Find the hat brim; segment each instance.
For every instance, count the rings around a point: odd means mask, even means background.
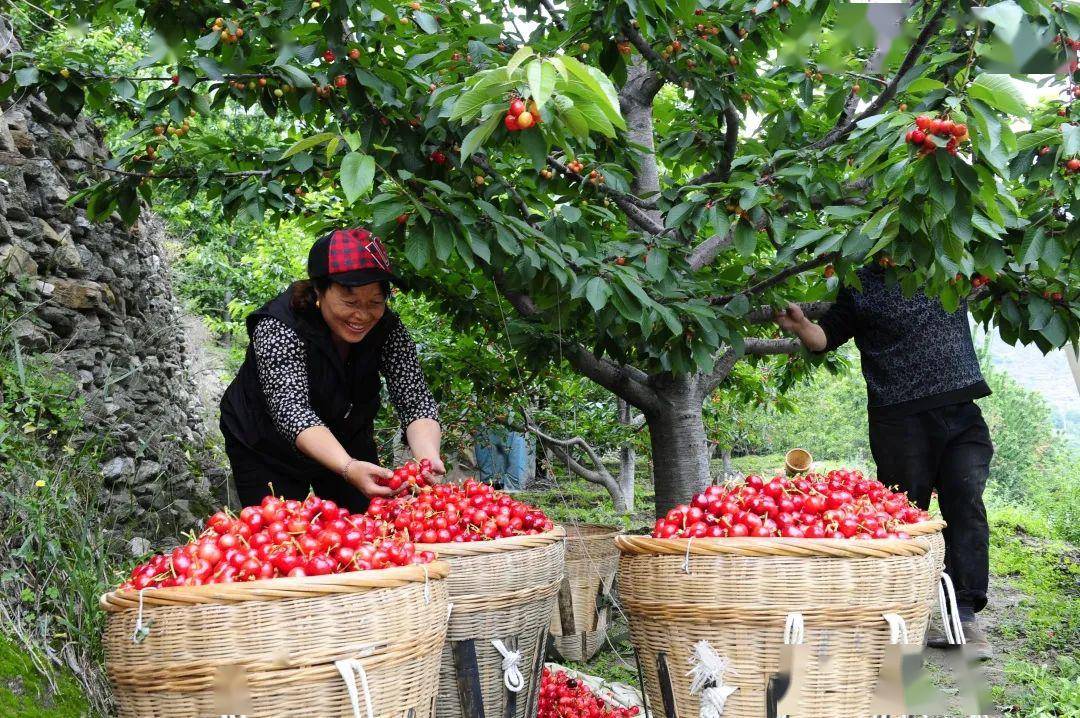
[[[390,272],[380,269],[370,268],[332,274],[326,277],[331,281],[346,286],[352,287],[365,285],[377,282],[386,281],[404,289],[404,284],[400,278]]]

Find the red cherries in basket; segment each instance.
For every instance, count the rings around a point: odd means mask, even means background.
[[[211,516],[204,530],[187,544],[153,557],[133,570],[120,589],[142,589],[240,582],[281,577],[314,576],[425,563],[435,560],[433,552],[421,551],[403,536],[393,536],[387,526],[363,514],[352,514],[332,501],[312,495],[303,501],[289,500],[267,495],[258,506],[246,506],[236,518],[223,511]]]
[[[837,469],[825,475],[813,474],[791,478],[779,476],[767,481],[759,476],[749,475],[742,483],[729,486],[712,486],[692,499],[691,504],[678,506],[656,521],[652,534],[653,538],[695,538],[756,537],[861,539],[908,538],[898,527],[927,520],[930,515],[912,505],[905,494],[891,491],[879,481],[867,478],[857,470]]]

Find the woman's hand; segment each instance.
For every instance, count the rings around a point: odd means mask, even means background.
[[[389,479],[393,477],[393,471],[369,462],[354,460],[349,462],[344,474],[345,478],[366,496],[370,498],[378,496],[391,496],[395,494],[389,487],[380,485],[378,479]]]
[[[791,333],[796,333],[805,326],[807,320],[803,311],[797,304],[789,302],[787,307],[782,311],[774,312],[774,321],[785,331]]]
[[[427,457],[416,457],[418,461],[426,459],[431,463],[431,471],[434,475],[441,476],[445,475],[446,471],[445,466],[441,458],[437,455],[433,456]]]

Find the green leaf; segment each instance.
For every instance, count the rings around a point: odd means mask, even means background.
[[[509,81],[507,72],[505,68],[497,68],[481,75],[479,81],[459,97],[451,112],[450,120],[467,120],[479,113],[483,106],[501,97],[512,85]]]
[[[405,256],[416,269],[421,269],[430,261],[431,238],[427,228],[421,225],[417,225],[410,228],[405,241]]]
[[[23,67],[16,71],[15,74],[16,80],[19,86],[28,86],[37,83],[39,78],[39,70],[35,67]]]
[[[654,279],[658,281],[662,280],[667,273],[669,265],[668,255],[666,251],[657,247],[654,247],[648,251],[645,264],[646,270]]]
[[[197,40],[195,44],[198,49],[206,51],[215,47],[219,44],[221,37],[221,32],[212,30],[211,31]]]
[[[969,96],[982,100],[992,107],[999,110],[1018,117],[1028,117],[1028,110],[1024,102],[1023,96],[1008,75],[984,73],[978,76],[968,89]]]
[[[313,87],[313,83],[308,75],[299,69],[290,65],[284,65],[279,68],[279,75],[288,83],[298,88],[309,88]]]
[[[742,257],[747,258],[752,256],[757,246],[757,233],[754,227],[745,221],[741,221],[736,225],[734,237],[734,245]]]
[[[1027,265],[1033,265],[1037,263],[1042,255],[1044,250],[1046,238],[1046,234],[1043,228],[1040,227],[1026,232],[1020,250],[1019,254],[1022,264]]]
[[[375,162],[374,158],[361,152],[349,152],[341,162],[340,173],[340,182],[348,204],[352,204],[360,197],[369,193],[372,189],[375,170]]]
[[[557,74],[554,66],[546,60],[536,60],[527,67],[526,72],[529,84],[531,97],[536,103],[538,107],[543,107],[554,90]]]
[[[568,71],[586,90],[588,95],[596,102],[612,124],[618,129],[625,130],[626,126],[619,110],[618,96],[610,80],[598,70],[587,66],[569,56],[561,56],[562,63]]]
[[[439,29],[438,23],[434,17],[427,13],[419,11],[413,13],[413,17],[417,25],[427,34],[434,34],[438,33]]]
[[[290,147],[282,154],[281,159],[286,159],[298,153],[312,148],[320,144],[326,143],[337,135],[336,133],[322,133],[304,138],[298,141]]]
[[[1055,312],[1047,323],[1040,331],[1049,343],[1055,347],[1060,347],[1064,345],[1068,338],[1068,330],[1066,324],[1059,314]]]
[[[1068,124],[1061,125],[1062,147],[1062,154],[1066,157],[1070,158],[1076,155],[1080,154],[1080,126]]]
[[[595,130],[606,137],[615,137],[615,129],[604,113],[600,106],[593,102],[585,102],[580,100],[573,106],[585,117],[585,121],[589,124],[589,128]]]
[[[947,86],[939,80],[926,77],[921,77],[909,83],[905,89],[906,92],[918,94],[929,92],[940,89],[943,89]]]
[[[508,75],[513,73],[516,69],[530,57],[534,55],[534,51],[528,45],[524,45],[515,52],[508,62],[506,68]]]
[[[1017,150],[1022,152],[1037,147],[1057,145],[1061,141],[1062,135],[1062,131],[1057,127],[1051,127],[1035,131],[1027,132],[1019,135],[1017,139]],[[1070,127],[1066,125],[1064,127]]]
[[[575,107],[572,107],[561,113],[564,120],[567,126],[575,136],[584,139],[588,138],[589,128],[588,123],[583,113]]]
[[[824,208],[824,214],[842,219],[849,219],[861,216],[866,214],[866,210],[858,207],[845,205],[835,205]]]
[[[466,161],[476,150],[480,148],[496,129],[502,118],[501,113],[493,113],[488,119],[470,131],[462,141],[460,157],[461,164],[464,165]]]
[[[596,312],[601,311],[606,304],[611,292],[610,288],[604,279],[600,277],[594,277],[586,284],[585,293],[586,299]]]
[[[665,218],[665,228],[679,227],[698,206],[690,202],[684,202],[677,205],[670,210]]]

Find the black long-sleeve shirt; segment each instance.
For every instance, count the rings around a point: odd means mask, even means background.
[[[862,370],[867,386],[869,415],[873,418],[908,415],[934,408],[987,396],[991,393],[982,375],[970,332],[966,301],[953,313],[946,312],[939,300],[928,298],[921,291],[906,299],[897,283],[889,286],[884,272],[874,266],[858,270],[862,291],[842,286],[835,303],[819,321],[827,340],[825,351],[832,351],[853,337],[861,355]]]

